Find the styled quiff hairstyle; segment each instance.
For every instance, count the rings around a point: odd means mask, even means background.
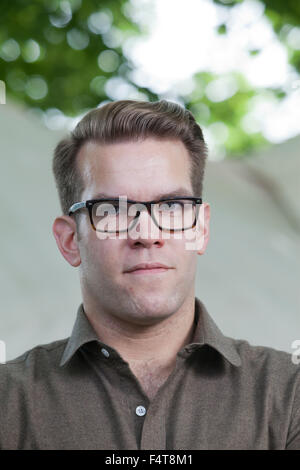
[[[198,197],[202,197],[204,171],[207,154],[207,149],[200,126],[196,122],[191,112],[176,103],[164,100],[153,102],[129,100],[121,100],[108,103],[90,111],[84,116],[67,138],[60,141],[55,149],[53,161],[53,171],[59,195],[60,202],[63,213],[67,215],[70,207],[73,203],[80,201],[81,194],[84,189],[84,184],[76,164],[76,157],[80,149],[86,142],[93,141],[102,144],[108,144],[142,140],[148,137],[163,139],[178,139],[183,142],[191,158],[190,174],[194,195]]]

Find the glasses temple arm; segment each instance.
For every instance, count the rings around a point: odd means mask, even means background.
[[[73,213],[82,208],[85,208],[86,206],[86,202],[77,202],[79,203],[75,203],[70,207],[69,211],[69,215],[73,214]]]

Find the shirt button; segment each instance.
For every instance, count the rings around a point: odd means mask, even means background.
[[[110,354],[109,353],[105,348],[102,348],[101,351],[104,356],[108,358]]]
[[[146,413],[146,408],[143,406],[138,406],[136,409],[136,414],[139,416],[144,416]]]

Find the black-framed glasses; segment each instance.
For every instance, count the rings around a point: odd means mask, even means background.
[[[135,226],[142,211],[146,209],[157,227],[161,230],[167,231],[171,233],[190,229],[195,227],[198,219],[199,211],[202,199],[198,197],[176,197],[144,202],[135,201],[122,197],[117,198],[103,199],[93,199],[75,203],[69,208],[69,216],[81,209],[87,208],[92,228],[96,231],[104,233],[114,233],[127,232]]]

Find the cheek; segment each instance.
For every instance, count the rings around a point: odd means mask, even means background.
[[[119,251],[116,245],[116,240],[104,240],[94,239],[90,241],[89,246],[84,248],[84,263],[88,269],[101,275],[101,277],[110,277],[120,269],[120,256],[118,256]]]
[[[197,258],[195,251],[188,249],[189,244],[189,240],[184,239],[178,240],[175,239],[171,241],[171,252],[173,252],[175,257],[175,265],[177,265],[179,269],[186,273],[188,271],[193,272],[196,266]]]
[[[184,237],[182,241],[184,248],[183,248],[188,256],[192,254],[196,255],[198,250],[202,249],[204,242],[204,233],[202,225],[202,221],[198,219],[198,221],[197,226],[191,229],[185,231],[183,237]]]

